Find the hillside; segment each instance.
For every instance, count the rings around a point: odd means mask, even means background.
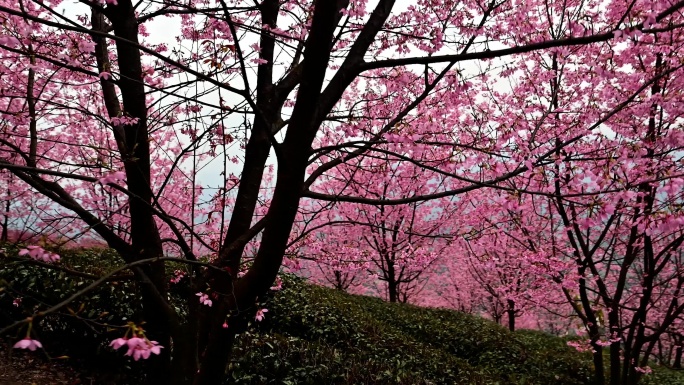
[[[246,333],[241,340],[241,358],[233,365],[235,382],[241,383],[330,384],[589,384],[592,374],[590,355],[578,353],[566,345],[566,340],[536,331],[524,330],[513,332],[482,318],[448,310],[422,308],[410,305],[388,303],[376,298],[352,295],[290,279],[283,290],[271,299],[266,319],[255,332]],[[662,369],[644,380],[645,384],[684,384],[684,376]]]
[[[388,303],[377,298],[353,295],[314,285],[292,276],[284,276],[283,290],[270,293],[265,305],[268,311],[263,322],[253,322],[253,327],[239,337],[233,362],[231,383],[242,384],[534,384],[580,385],[592,383],[591,355],[579,353],[566,345],[566,340],[539,332],[523,330],[513,333],[483,318],[454,311]],[[80,372],[82,381],[97,383],[134,384],[144,368],[106,346],[111,339],[118,337],[117,331],[102,329],[98,332],[85,324],[80,315],[116,326],[123,323],[138,311],[135,289],[129,281],[108,283],[81,301],[83,313],[45,318],[39,336],[52,357],[68,355],[71,359],[58,361],[56,366],[46,366],[46,373],[65,371],[63,376],[69,378],[74,370]],[[84,278],[71,278],[58,270],[46,270],[8,258],[0,261],[0,322],[5,325],[39,303],[55,303],[70,295],[84,283]],[[63,253],[62,266],[100,275],[115,263],[115,254],[93,249]],[[653,365],[655,373],[644,378],[643,384],[684,384],[684,373],[671,371]],[[33,360],[46,354],[15,352],[11,360]],[[20,309],[13,304],[11,293],[25,293]],[[20,370],[15,377],[20,378],[27,372]],[[3,366],[7,370],[21,365]],[[180,285],[172,290],[187,290]]]

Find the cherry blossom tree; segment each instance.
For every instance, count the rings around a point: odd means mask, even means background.
[[[633,384],[648,370],[648,360],[681,314],[681,250],[683,224],[681,212],[682,186],[681,140],[682,136],[678,79],[671,78],[672,70],[680,65],[675,52],[680,40],[675,33],[665,38],[639,40],[639,33],[618,32],[614,35],[623,40],[623,45],[595,51],[553,51],[537,60],[541,64],[528,70],[531,77],[548,79],[547,85],[539,87],[527,110],[547,114],[550,124],[571,125],[594,113],[591,108],[585,108],[581,117],[564,122],[564,116],[573,115],[578,101],[599,94],[613,98],[638,91],[639,97],[608,120],[590,136],[557,150],[550,165],[504,182],[511,192],[505,200],[510,223],[517,223],[518,230],[509,234],[512,239],[523,239],[538,257],[536,264],[554,266],[549,277],[560,285],[568,301],[582,321],[588,335],[588,349],[593,350],[598,383],[604,383],[602,348],[608,347],[610,352],[610,382]],[[586,54],[590,54],[609,65],[600,76],[609,78],[611,82],[598,82],[590,90],[570,86],[567,80],[580,76],[596,76],[594,71],[567,63],[587,62],[582,57]],[[635,79],[654,79],[648,86],[637,86]],[[537,226],[515,219],[522,216],[539,222]],[[538,134],[536,127],[524,135]],[[562,267],[572,261],[572,270]]]
[[[323,232],[323,236],[317,237],[313,247],[324,252],[324,259],[317,259],[333,266],[334,279],[338,287],[343,272],[348,286],[361,268],[382,283],[379,293],[390,302],[406,302],[420,291],[425,283],[425,273],[450,244],[450,218],[452,214],[448,198],[423,202],[415,202],[397,206],[340,204],[318,213],[313,224]],[[429,193],[435,186],[440,184],[439,180],[425,180],[421,169],[412,164],[392,164],[387,155],[342,165],[317,187],[322,190],[334,192],[346,188],[357,194],[375,198],[379,200],[398,199]]]
[[[0,1],[0,114],[0,168],[38,196],[49,199],[56,218],[77,218],[81,230],[94,233],[121,256],[121,270],[132,270],[140,287],[146,330],[129,325],[128,355],[149,360],[149,383],[216,384],[224,378],[235,334],[266,316],[257,299],[271,287],[281,267],[302,200],[373,205],[385,211],[390,228],[416,214],[431,201],[491,186],[510,191],[505,181],[530,174],[565,176],[567,147],[592,142],[583,140],[608,124],[627,148],[622,165],[639,169],[663,148],[651,145],[653,135],[624,122],[645,117],[643,111],[667,111],[666,124],[677,125],[677,78],[682,79],[678,56],[682,1],[592,3],[423,0],[410,4],[382,0],[369,4],[366,0],[154,2],[82,0],[66,12],[60,1]],[[357,186],[374,182],[362,168],[373,159],[390,159],[386,171],[413,167],[422,172],[423,189],[404,194],[369,195]],[[190,315],[182,318],[168,300],[165,263],[170,260],[188,264],[193,288],[184,300]],[[198,175],[208,169],[216,170],[219,188],[204,195]],[[567,66],[568,76],[550,94],[536,91],[540,85],[560,81],[553,63]],[[156,39],[155,21],[175,26],[177,39]],[[11,326],[19,328],[67,305],[62,303],[41,310],[34,317]],[[657,246],[666,254],[676,247],[677,234],[669,227],[668,245]],[[642,155],[627,146],[638,138],[647,145]],[[640,184],[662,179],[656,166]],[[430,258],[414,248],[401,248],[421,260]],[[333,186],[329,181],[345,174],[350,183]],[[107,279],[104,275],[76,295],[82,295]],[[545,193],[559,199],[573,194],[546,189]],[[240,273],[248,253],[252,260],[244,275]],[[199,259],[198,252],[211,254],[208,263]],[[567,102],[557,105],[534,96]],[[675,147],[681,137],[667,136]],[[652,64],[659,54],[664,65]]]
[[[362,246],[361,242],[350,237],[346,227],[340,229],[328,228],[323,232],[318,233],[315,241],[302,249],[302,253],[311,261],[306,272],[311,280],[316,283],[332,287],[338,290],[351,292],[355,286],[360,285],[366,281],[365,277],[368,275],[368,269],[370,258],[367,250]]]

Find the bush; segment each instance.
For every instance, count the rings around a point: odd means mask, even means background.
[[[68,356],[71,362],[87,375],[97,373],[99,378],[111,375],[115,383],[122,383],[119,377],[113,375],[125,368],[140,370],[140,365],[131,364],[130,360],[108,347],[109,341],[120,336],[121,331],[113,327],[125,324],[141,311],[139,296],[133,280],[123,279],[106,283],[70,304],[65,310],[48,315],[33,325],[32,331],[43,343],[49,354],[57,356]],[[16,321],[62,301],[92,282],[90,278],[74,276],[62,270],[44,268],[25,261],[14,260],[18,249],[12,246],[4,246],[8,257],[0,262],[0,327],[4,327]],[[102,275],[120,265],[117,253],[107,249],[87,249],[83,250],[60,250],[60,267],[96,275]],[[16,331],[16,338],[21,338],[26,329]],[[13,301],[21,297],[20,306],[15,306]],[[122,272],[123,277],[130,272]]]

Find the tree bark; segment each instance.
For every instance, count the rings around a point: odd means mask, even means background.
[[[388,281],[387,283],[388,287],[388,296],[389,302],[393,303],[398,302],[398,287],[397,283],[392,281]]]
[[[121,256],[128,261],[161,257],[163,253],[160,236],[151,208],[153,197],[151,186],[151,164],[145,89],[143,82],[141,54],[138,48],[126,42],[116,40],[116,46],[120,75],[118,83],[121,93],[123,110],[119,113],[138,120],[133,124],[123,126],[123,138],[117,138],[123,142],[120,148],[125,170],[128,188],[133,197],[129,198],[129,209],[131,220],[131,240],[133,253]],[[157,340],[161,346],[171,347],[171,334],[168,310],[165,306],[167,300],[164,262],[158,261],[143,267],[136,274],[139,279],[142,297],[143,315],[149,340]],[[138,44],[138,23],[131,0],[120,0],[117,6],[106,8],[105,14],[112,23],[114,35]],[[149,384],[171,383],[171,348],[164,348],[158,357],[148,362],[149,367],[147,380]]]
[[[675,356],[673,364],[674,369],[681,369],[682,367],[682,358],[683,348],[680,344],[680,346],[676,346],[675,351]]]
[[[510,331],[515,331],[515,302],[511,299],[507,300],[507,307],[508,323],[508,327]]]

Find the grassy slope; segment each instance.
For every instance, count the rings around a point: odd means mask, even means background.
[[[233,369],[233,382],[242,384],[505,384],[571,385],[592,383],[591,355],[578,353],[566,345],[566,340],[536,331],[522,330],[513,333],[485,319],[453,311],[387,303],[377,298],[351,295],[289,279],[284,289],[269,300],[267,318],[256,329],[242,335]],[[644,378],[642,384],[684,385],[684,374],[657,367],[654,374]]]
[[[453,311],[430,309],[400,304],[389,304],[375,298],[349,295],[324,288],[298,283],[292,283],[270,300],[268,317],[259,327],[259,331],[244,335],[234,376],[241,383],[362,384],[586,384],[591,376],[589,357],[577,353],[565,345],[565,341],[542,333],[527,331],[512,333],[489,321]]]
[[[287,278],[284,289],[268,300],[266,319],[241,337],[233,365],[233,382],[240,384],[549,384],[588,384],[592,374],[590,357],[567,347],[564,340],[542,333],[530,331],[509,332],[501,327],[481,318],[447,310],[429,309],[400,304],[390,304],[376,298],[350,295],[325,288],[309,285],[292,278]],[[79,288],[83,280],[69,278],[59,271],[49,271],[5,260],[0,262],[0,286],[13,287],[32,294],[23,301],[28,308],[34,305],[28,298],[35,297],[50,304],[59,301]],[[93,353],[115,367],[123,363],[119,353],[101,347],[113,336],[82,335],[85,329],[68,318],[54,318],[49,323],[54,330],[50,337],[45,329],[42,336],[60,354],[68,353],[75,332],[78,336],[76,351]],[[129,283],[113,283],[93,292],[85,301],[85,316],[92,318],[104,311],[110,312],[100,319],[105,322],[123,323],[118,317],[132,317],[136,295]],[[112,253],[96,250],[82,250],[63,254],[63,265],[97,274],[107,271],[116,259]],[[645,378],[644,384],[672,385],[684,384],[684,373],[668,371],[656,366],[656,374]],[[11,304],[10,291],[0,292],[0,324],[22,317],[18,309]]]

